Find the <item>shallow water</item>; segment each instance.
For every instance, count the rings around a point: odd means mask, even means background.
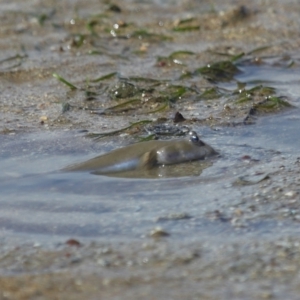
[[[281,93],[286,96],[291,98],[290,100],[298,102],[300,89],[299,84],[299,68],[288,68],[281,66],[262,65],[264,66],[247,66],[241,68],[242,73],[237,76],[236,75],[236,79],[241,82],[247,83],[247,86],[262,84],[268,85],[274,87]]]
[[[1,235],[6,237],[15,235],[22,239],[54,239],[64,236],[120,239],[134,239],[146,236],[155,226],[161,226],[175,238],[193,240],[200,235],[207,238],[214,236],[239,236],[227,222],[212,222],[207,215],[225,206],[233,207],[241,201],[242,191],[231,184],[240,176],[255,172],[261,166],[266,173],[283,155],[288,161],[297,157],[300,144],[299,139],[295,139],[300,124],[299,111],[295,109],[280,116],[271,116],[259,120],[256,125],[246,127],[206,129],[196,128],[198,132],[205,131],[205,141],[220,151],[221,156],[213,160],[213,165],[204,170],[200,176],[176,178],[146,179],[129,179],[98,176],[87,173],[62,173],[56,171],[73,161],[98,155],[91,140],[86,140],[86,146],[82,143],[84,139],[82,134],[70,132],[57,132],[37,134],[2,136],[0,191],[1,206],[0,219]],[[278,231],[276,220],[258,220],[242,231],[250,233],[262,234]],[[171,214],[186,214],[190,217],[179,220],[170,218],[166,221],[158,221]],[[241,158],[246,155],[250,156],[255,163],[244,162]],[[74,138],[78,140],[76,151],[72,150]],[[286,226],[284,230],[293,231],[293,227]],[[101,142],[96,147],[100,148]]]
[[[0,178],[0,218],[1,236],[24,239],[55,240],[63,236],[82,237],[90,237],[100,239],[134,239],[147,236],[154,227],[161,226],[176,239],[194,240],[200,235],[205,238],[230,236],[234,238],[240,236],[228,222],[211,222],[209,215],[223,207],[233,207],[240,203],[243,192],[232,184],[237,178],[246,174],[254,173],[261,169],[267,174],[283,158],[291,161],[297,157],[300,144],[300,140],[296,138],[300,124],[299,109],[291,109],[284,113],[257,119],[256,124],[251,126],[239,126],[234,128],[218,127],[212,129],[205,127],[194,128],[206,142],[214,147],[222,155],[209,161],[203,172],[179,178],[139,179],[129,179],[98,176],[87,173],[60,173],[60,169],[71,163],[82,161],[119,146],[114,143],[95,142],[85,138],[83,133],[68,131],[47,132],[36,134],[14,134],[1,136],[0,167],[2,171]],[[242,73],[236,79],[251,85],[254,81],[268,83],[289,95],[294,104],[298,102],[298,70],[258,66],[244,68]],[[251,234],[266,234],[278,232],[278,225],[281,232],[294,232],[294,226],[281,224],[274,220],[264,220],[260,219],[253,222],[240,232]],[[189,216],[179,220],[170,216],[180,214]],[[251,157],[251,162],[242,160],[244,156]],[[192,164],[183,164],[188,170]],[[199,168],[196,161],[194,168]]]
[[[95,0],[35,1],[5,1],[1,2],[0,17],[0,169],[0,298],[19,299],[59,298],[64,299],[172,299],[299,299],[300,274],[299,223],[300,219],[299,96],[300,61],[299,56],[299,1],[223,1],[131,0],[112,2]],[[182,124],[197,131],[203,140],[219,151],[220,156],[204,162],[174,166],[187,176],[152,179],[134,179],[98,176],[87,173],[61,173],[59,169],[129,144],[150,133],[169,134],[164,128],[180,128]],[[85,137],[86,133],[99,133],[115,131],[141,120],[155,120],[145,126],[131,128],[95,142]],[[116,88],[126,82],[132,87],[119,90],[126,98],[115,97]],[[173,124],[175,112],[180,112],[187,122]],[[79,89],[72,90],[52,73],[63,77]],[[208,70],[207,65],[217,67],[213,73]],[[291,109],[282,98],[296,107]]]
[[[0,218],[1,236],[18,236],[21,240],[38,237],[49,241],[63,236],[82,237],[91,237],[101,239],[134,239],[147,236],[154,227],[161,226],[175,238],[191,240],[196,239],[200,235],[205,238],[230,236],[234,238],[239,236],[228,222],[211,222],[209,215],[223,207],[229,208],[239,204],[244,192],[233,184],[238,177],[255,172],[272,173],[283,157],[287,162],[297,158],[300,141],[297,137],[300,123],[299,110],[295,108],[284,113],[258,118],[255,125],[249,126],[206,128],[208,127],[193,127],[206,142],[220,152],[221,156],[210,160],[205,169],[194,176],[187,176],[179,178],[143,179],[129,179],[98,176],[87,173],[62,173],[57,171],[71,163],[82,161],[119,146],[115,142],[97,143],[85,138],[83,133],[72,131],[58,131],[41,133],[4,135],[0,136],[1,147],[0,158],[0,203],[1,207]],[[299,70],[280,67],[269,66],[244,66],[241,74],[236,76],[237,81],[246,82],[248,87],[259,82],[275,87],[281,92],[289,96],[292,103],[298,104],[299,87],[298,80]],[[288,223],[284,226],[273,220],[257,219],[245,228],[241,228],[239,232],[261,234],[278,232],[278,225],[282,232],[293,231],[294,226]],[[168,217],[173,214],[188,214],[188,218],[179,219]],[[185,163],[186,169],[191,169],[191,165]],[[167,222],[158,221],[167,216]],[[250,157],[250,161],[241,158]]]

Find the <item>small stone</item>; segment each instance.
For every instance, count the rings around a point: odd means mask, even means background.
[[[235,209],[234,212],[235,215],[238,216],[242,216],[243,215],[243,211],[240,209]]]
[[[70,246],[74,246],[79,247],[81,246],[81,243],[78,241],[74,239],[70,239],[66,241],[66,245]]]
[[[111,283],[111,279],[107,278],[105,278],[104,280],[103,278],[102,284],[105,286],[109,286]]]
[[[160,227],[155,227],[152,231],[151,229],[150,236],[155,238],[160,237],[165,237],[170,235],[169,233],[164,230]]]
[[[231,223],[232,226],[236,228],[246,228],[247,226],[247,225],[244,221],[239,218],[232,218]]]
[[[175,116],[174,117],[173,122],[176,123],[182,122],[186,120],[180,112],[176,112]]]
[[[272,299],[273,298],[273,294],[271,292],[265,291],[267,292],[264,292],[260,295],[262,299]]]
[[[286,193],[285,192],[285,196],[290,197],[295,197],[298,193],[295,191],[290,191]]]
[[[147,52],[148,51],[149,43],[142,43],[142,45],[140,47],[140,51],[143,52]]]
[[[83,284],[82,281],[83,280],[78,279],[74,281],[76,282],[74,283],[78,286],[81,286]]]
[[[82,260],[82,258],[80,257],[73,257],[72,259],[71,257],[70,263],[73,264],[77,264],[81,262]]]
[[[41,116],[40,118],[40,122],[46,122],[48,119],[48,117],[44,115],[45,116]]]
[[[103,267],[109,267],[110,266],[110,262],[108,260],[104,259],[100,258],[102,259],[98,259],[97,262],[97,264]]]

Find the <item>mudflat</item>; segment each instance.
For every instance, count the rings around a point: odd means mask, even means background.
[[[300,275],[299,196],[299,75],[299,1],[237,1],[225,4],[221,1],[118,1],[27,1],[0,2],[0,144],[0,299],[295,299],[299,298]],[[155,179],[131,178],[114,178],[89,174],[63,174],[55,172],[63,167],[138,141],[175,139],[192,129],[221,154],[216,160],[179,165],[174,171],[175,176],[161,176]]]

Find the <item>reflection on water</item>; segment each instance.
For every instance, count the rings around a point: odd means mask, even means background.
[[[208,160],[196,161],[187,163],[177,164],[165,166],[160,166],[148,169],[136,170],[124,172],[118,172],[105,174],[105,176],[113,177],[126,178],[140,178],[147,179],[168,178],[185,177],[196,176],[200,176],[203,171],[204,170],[213,164],[212,158]],[[91,174],[103,176],[101,172],[99,173],[96,171],[91,173]]]

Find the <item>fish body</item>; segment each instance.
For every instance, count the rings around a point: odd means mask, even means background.
[[[160,141],[156,140],[143,142],[130,145],[126,147],[120,148],[78,164],[72,165],[64,169],[64,171],[86,171],[95,172],[98,174],[105,174],[137,170],[150,169],[158,166],[169,165],[191,161],[204,159],[209,156],[216,154],[216,152],[212,147],[200,140],[196,133],[193,131],[189,131],[189,138],[164,141]]]

